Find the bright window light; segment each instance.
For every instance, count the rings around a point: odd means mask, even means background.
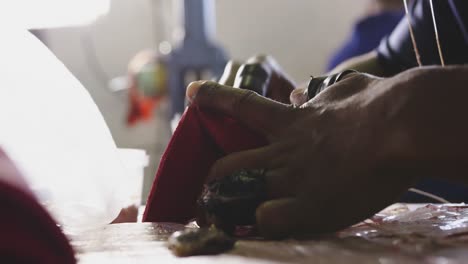
[[[87,24],[97,19],[98,17],[107,13],[110,5],[110,0],[0,0],[0,15],[2,15],[2,20],[6,18],[9,23],[14,23],[22,27],[32,29],[74,26]]]

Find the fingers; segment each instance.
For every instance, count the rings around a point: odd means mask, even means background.
[[[267,191],[269,199],[275,199],[293,196],[296,193],[298,184],[296,175],[292,175],[291,170],[284,167],[269,169],[266,170],[265,175],[267,186]]]
[[[277,145],[269,145],[264,147],[233,153],[226,156],[216,161],[212,167],[210,171],[209,175],[207,179],[209,181],[226,176],[242,169],[269,169],[273,166],[272,161],[274,161],[274,157],[277,156],[280,149]]]
[[[268,85],[266,96],[274,100],[287,104],[291,104],[290,97],[291,92],[294,90],[295,85],[291,79],[283,72],[275,72],[272,76],[270,81]]]
[[[298,88],[294,90],[293,90],[290,95],[290,99],[291,103],[295,106],[299,106],[302,105],[308,101],[308,96],[307,89],[305,88]]]
[[[256,211],[256,216],[257,224],[261,234],[267,238],[280,239],[295,234],[297,230],[301,230],[304,220],[304,209],[296,198],[285,198],[281,199],[273,200],[264,203],[259,206]]]
[[[240,66],[240,63],[235,61],[230,60],[226,65],[223,73],[221,77],[218,82],[223,85],[229,86],[233,86],[236,75],[237,72]]]
[[[282,166],[285,165],[278,161],[277,157],[281,155],[278,150],[271,146],[231,154],[218,160],[211,168],[206,181],[209,182],[229,175],[243,169],[265,169],[266,188],[269,199],[277,199],[283,197],[288,197],[295,194],[298,185],[296,176],[291,174],[289,169]]]
[[[204,81],[206,82],[194,82],[190,84],[187,90],[187,96],[190,102],[204,108],[210,108],[216,111],[222,112],[237,119],[252,129],[266,136],[272,135],[277,129],[285,125],[288,120],[290,107],[261,96],[252,91],[241,89],[236,89],[213,82]]]

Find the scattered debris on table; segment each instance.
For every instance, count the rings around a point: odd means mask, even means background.
[[[221,230],[214,227],[208,228],[188,228],[182,231],[175,232],[168,240],[168,247],[175,255],[180,257],[198,255],[212,255],[219,254],[232,249],[235,243],[235,240],[227,235]]]

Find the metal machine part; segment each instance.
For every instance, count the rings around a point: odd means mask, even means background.
[[[306,90],[308,97],[309,101],[311,99],[330,86],[338,82],[344,78],[345,76],[350,74],[357,73],[357,71],[353,70],[347,70],[328,76],[314,77],[312,76],[308,84],[307,90]]]
[[[234,87],[251,90],[261,95],[283,103],[290,104],[289,97],[291,92],[295,87],[295,85],[279,66],[277,62],[270,56],[259,55],[261,56],[256,56],[248,60],[245,64],[241,65],[237,72],[234,83]]]
[[[263,63],[254,63],[252,64],[245,64],[241,65],[237,72],[237,74],[234,83],[234,87],[246,89],[254,91],[263,96],[266,96],[268,90],[268,86],[271,78],[271,70],[268,66]]]
[[[222,75],[218,81],[218,83],[223,84],[221,85],[233,86],[235,81],[236,74],[239,69],[241,65],[241,64],[236,61],[232,60],[226,64],[224,71]]]
[[[171,117],[178,113],[183,113],[185,106],[185,93],[186,87],[190,81],[198,80],[208,76],[217,77],[221,76],[224,67],[227,61],[227,57],[224,50],[220,46],[214,42],[215,36],[215,9],[213,0],[178,0],[183,2],[180,6],[184,9],[183,22],[183,28],[174,30],[182,32],[183,38],[181,42],[173,45],[171,51],[167,56],[167,61],[169,77],[169,84],[172,112]]]

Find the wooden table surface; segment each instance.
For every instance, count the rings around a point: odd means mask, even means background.
[[[394,246],[395,242],[381,244],[382,240],[362,239],[358,231],[349,236],[333,237],[303,241],[292,240],[278,241],[241,240],[237,242],[234,249],[224,254],[213,256],[199,256],[184,258],[174,257],[166,247],[166,239],[173,232],[184,228],[183,225],[159,223],[128,223],[110,225],[96,230],[91,230],[70,236],[73,245],[77,252],[77,258],[80,264],[103,263],[219,263],[227,264],[234,263],[338,263],[438,263],[468,263],[468,243],[443,244],[437,243],[430,239],[418,240],[398,239],[399,243],[403,241],[404,245]]]

